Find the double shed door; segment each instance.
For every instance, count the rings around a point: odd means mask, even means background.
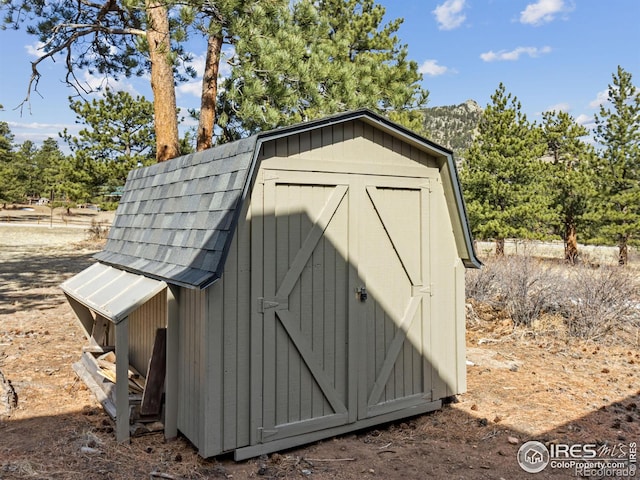
[[[253,293],[257,292],[251,353],[262,368],[252,372],[252,444],[260,443],[338,426],[431,401],[431,368],[428,361],[430,296],[429,259],[429,179],[266,170],[254,193],[252,208],[252,249]]]

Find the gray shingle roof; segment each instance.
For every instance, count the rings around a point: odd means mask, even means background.
[[[220,278],[242,205],[252,181],[251,175],[256,171],[257,153],[263,142],[356,119],[366,122],[416,145],[440,159],[445,182],[445,192],[456,231],[456,239],[464,264],[470,268],[482,265],[476,256],[452,152],[437,145],[371,111],[363,109],[261,133],[245,139],[133,171],[129,175],[105,249],[94,256],[101,262],[129,271],[183,286],[204,288]]]
[[[219,278],[232,235],[243,192],[246,185],[256,146],[257,135],[242,140],[132,171],[129,176],[104,250],[94,256],[99,261],[180,285],[202,288]]]

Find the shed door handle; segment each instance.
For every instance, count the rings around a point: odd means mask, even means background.
[[[365,302],[366,301],[368,296],[367,292],[366,287],[363,286],[356,289],[356,294],[358,298],[361,302]]]

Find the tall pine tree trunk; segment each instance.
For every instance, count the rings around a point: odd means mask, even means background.
[[[178,129],[176,99],[173,70],[170,54],[171,50],[168,13],[166,8],[159,0],[146,0],[146,12],[148,16],[149,24],[147,35],[151,65],[151,83],[154,99],[154,118],[157,148],[156,153],[156,158],[159,163],[178,156],[180,152]]]
[[[496,249],[495,250],[495,255],[498,256],[504,256],[505,244],[505,240],[506,239],[502,238],[500,239],[496,239],[495,242]]]
[[[618,259],[618,263],[621,267],[628,263],[628,244],[629,234],[620,234],[618,244],[619,250]]]
[[[577,232],[575,223],[571,221],[567,221],[565,225],[565,260],[571,264],[575,264],[577,260],[578,255],[577,236]]]
[[[202,88],[201,105],[197,138],[197,151],[201,151],[212,147],[213,130],[215,123],[215,114],[217,95],[217,86],[221,49],[223,41],[222,36],[210,34],[208,39],[205,69],[202,82]]]

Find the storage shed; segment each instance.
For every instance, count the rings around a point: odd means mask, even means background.
[[[464,291],[464,268],[478,267],[452,153],[370,111],[359,110],[268,132],[130,172],[105,249],[96,255],[98,262],[61,285],[88,334],[87,365],[100,353],[115,348],[116,374],[114,399],[118,440],[128,440],[132,400],[125,377],[131,377],[130,364],[147,379],[144,389],[164,390],[161,413],[167,438],[183,433],[205,458],[232,451],[242,459],[438,409],[445,398],[466,391]],[[158,342],[158,333],[166,328],[166,343]]]

